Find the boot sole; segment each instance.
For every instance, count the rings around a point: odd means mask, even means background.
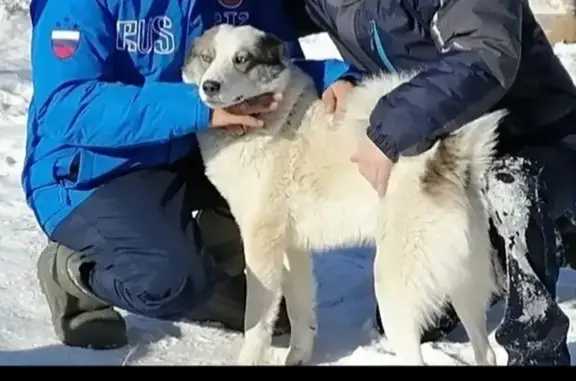
[[[63,308],[73,297],[66,293],[56,282],[53,278],[54,264],[56,254],[51,256],[42,252],[37,263],[37,278],[42,292],[50,310],[52,324],[57,336],[62,343],[69,346],[96,349],[113,349],[125,346],[127,343],[125,326],[117,321],[101,319],[82,322],[72,329],[68,328],[68,334],[65,333],[66,327],[62,326],[63,317],[60,312],[53,306],[60,306]],[[123,337],[122,341],[117,338]]]

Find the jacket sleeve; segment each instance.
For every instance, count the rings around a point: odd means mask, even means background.
[[[298,59],[294,59],[293,62],[306,73],[311,76],[319,93],[323,92],[331,86],[335,82],[339,80],[347,80],[351,82],[357,81],[361,75],[354,67],[343,61],[338,59],[314,60]]]
[[[44,9],[31,13],[33,26],[31,61],[33,72],[34,100],[40,134],[69,145],[105,149],[127,148],[160,143],[209,127],[210,110],[200,102],[196,88],[182,83],[149,83],[141,87],[118,83],[114,73],[113,58],[116,48],[116,26],[109,12],[99,0],[70,0],[44,1],[38,0]],[[63,43],[69,46],[77,43],[75,52],[67,58],[58,58],[53,47]]]
[[[407,156],[420,153],[430,147],[437,138],[453,131],[486,112],[496,104],[512,85],[518,70],[521,52],[522,2],[517,0],[445,0],[433,19],[431,31],[441,55],[438,61],[428,66],[407,83],[400,86],[382,98],[371,114],[368,135],[377,146],[392,160],[396,160],[400,154]]]

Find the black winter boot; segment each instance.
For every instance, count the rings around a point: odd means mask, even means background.
[[[82,273],[90,264],[86,262],[83,255],[56,243],[49,243],[39,256],[37,267],[37,275],[42,291],[46,298],[50,309],[53,326],[56,334],[62,343],[69,346],[97,349],[112,349],[121,347],[127,344],[126,331],[126,326],[122,316],[94,295],[84,284]]]
[[[196,217],[202,241],[202,250],[212,257],[217,273],[226,275],[219,281],[217,281],[215,292],[206,304],[194,310],[190,315],[188,319],[196,322],[209,321],[219,322],[229,329],[242,332],[244,328],[244,320],[246,301],[246,287],[245,264],[242,241],[238,227],[227,207],[213,209],[200,211]],[[275,336],[290,333],[290,326],[285,301],[282,299],[274,332]]]

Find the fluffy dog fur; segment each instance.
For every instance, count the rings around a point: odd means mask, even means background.
[[[211,29],[196,41],[183,68],[183,80],[198,85],[201,98],[209,107],[225,107],[267,92],[284,92],[284,98],[278,110],[263,116],[266,127],[241,133],[216,128],[197,134],[207,175],[228,202],[240,228],[244,242],[248,288],[244,343],[238,360],[240,364],[262,364],[266,362],[266,352],[271,343],[271,332],[282,292],[286,298],[292,331],[286,364],[304,364],[311,358],[316,327],[314,304],[315,290],[309,251],[366,244],[377,245],[374,269],[376,294],[387,336],[402,362],[408,364],[424,364],[420,347],[420,334],[446,301],[451,301],[470,338],[477,364],[495,364],[495,355],[488,342],[485,313],[490,296],[497,288],[491,261],[487,214],[480,189],[495,147],[495,130],[503,114],[499,112],[479,118],[436,144],[426,152],[416,157],[402,157],[393,168],[385,198],[381,199],[349,159],[364,136],[370,113],[380,97],[411,78],[411,74],[379,76],[367,79],[348,95],[346,109],[334,118],[326,113],[310,77],[284,58],[281,41],[250,26],[235,27],[224,25]],[[205,92],[206,81],[218,82],[220,90]]]

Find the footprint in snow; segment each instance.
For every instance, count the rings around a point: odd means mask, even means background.
[[[17,163],[15,159],[14,158],[10,156],[6,156],[5,159],[5,163],[9,166],[13,166]]]

